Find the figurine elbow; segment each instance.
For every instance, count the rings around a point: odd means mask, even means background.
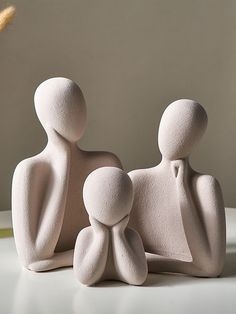
[[[25,268],[26,268],[31,271],[38,272],[40,272],[48,270],[48,268],[47,270],[44,266],[43,268],[42,265],[41,261],[38,261],[30,263],[26,265],[25,264]]]
[[[36,272],[40,272],[47,271],[54,268],[55,267],[59,267],[61,266],[57,265],[54,263],[49,259],[40,259],[33,262],[29,263],[26,265],[25,266],[27,269]]]
[[[206,277],[213,278],[219,277],[221,274],[223,270],[223,267],[220,265],[213,265],[208,269],[206,271]]]
[[[220,276],[223,270],[223,263],[218,262],[209,261],[205,267],[201,267],[201,269],[202,277],[215,278]]]

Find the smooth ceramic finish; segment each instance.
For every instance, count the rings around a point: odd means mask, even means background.
[[[85,181],[83,193],[84,201],[90,220],[91,226],[84,229],[79,233],[76,243],[74,258],[74,272],[77,279],[82,283],[86,285],[91,285],[104,280],[118,280],[135,285],[140,285],[145,281],[147,274],[147,265],[142,240],[137,232],[127,227],[128,222],[133,200],[133,190],[132,183],[128,175],[120,169],[112,167],[103,167],[92,172]]]
[[[138,231],[142,238],[146,252],[151,253],[147,255],[149,272],[178,272],[198,276],[216,277],[222,272],[225,256],[225,216],[223,200],[220,186],[217,180],[212,176],[199,173],[192,169],[189,163],[189,156],[194,146],[198,143],[207,127],[207,115],[203,107],[195,101],[184,99],[173,102],[167,107],[161,119],[158,137],[159,146],[162,157],[161,163],[154,168],[136,170],[129,172],[134,188],[134,203],[130,219],[130,225]]]
[[[48,142],[46,148],[36,156],[24,160],[18,164],[14,173],[12,187],[12,207],[14,234],[18,255],[23,266],[33,271],[43,271],[65,266],[71,266],[73,261],[73,250],[78,232],[89,224],[88,216],[83,204],[82,191],[84,182],[89,173],[102,166],[114,166],[121,167],[120,161],[115,155],[105,152],[90,152],[81,150],[77,145],[77,141],[81,138],[86,124],[86,107],[83,95],[77,84],[67,78],[52,78],[42,83],[37,89],[35,95],[35,106],[38,117],[48,136]]]

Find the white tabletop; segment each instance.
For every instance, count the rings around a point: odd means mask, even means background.
[[[124,314],[142,314],[157,313],[164,314],[168,313],[195,314],[201,314],[205,313],[212,314],[236,314],[236,209],[227,209],[227,258],[224,273],[220,278],[209,279],[203,278],[196,278],[179,275],[157,275],[149,274],[148,278],[143,287],[129,286],[120,282],[106,282],[94,287],[86,287],[78,283],[74,278],[71,268],[42,273],[35,273],[22,269],[18,261],[13,238],[6,238],[0,239],[0,314],[7,314],[54,314],[68,314],[72,313],[85,314]]]

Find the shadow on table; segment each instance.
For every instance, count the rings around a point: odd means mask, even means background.
[[[149,273],[147,278],[144,284],[143,283],[143,287],[162,287],[179,286],[195,281],[196,283],[198,278],[191,277],[183,274],[173,274],[175,273],[169,274],[165,273],[161,274],[155,274]]]
[[[16,282],[14,282],[16,290],[14,294],[12,305],[12,313],[19,313],[30,314],[38,312],[45,312],[45,306],[47,306],[47,313],[87,313],[91,314],[104,313],[102,314],[111,313],[115,314],[124,313],[145,313],[149,302],[166,305],[166,300],[161,296],[165,294],[166,288],[170,291],[177,291],[168,288],[174,286],[186,286],[186,292],[189,285],[202,285],[200,290],[205,287],[204,282],[221,280],[219,278],[207,279],[199,278],[177,274],[149,274],[143,286],[130,286],[121,282],[109,281],[103,282],[93,287],[86,287],[78,283],[75,279],[71,269],[63,269],[58,271],[43,273],[39,274],[25,270],[20,271]],[[228,244],[225,267],[221,278],[236,278],[236,244]],[[192,298],[191,292],[190,297]]]

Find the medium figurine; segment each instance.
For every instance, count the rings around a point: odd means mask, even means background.
[[[207,127],[207,115],[203,107],[193,100],[181,99],[170,104],[166,109],[161,119],[158,137],[159,146],[162,157],[161,163],[154,168],[136,170],[129,172],[134,188],[134,201],[130,219],[130,226],[135,228],[142,237],[147,258],[149,273],[170,272],[183,273],[195,276],[208,277],[216,277],[222,272],[225,256],[226,240],[225,212],[221,189],[217,180],[212,176],[199,173],[192,169],[189,162],[189,156],[195,145],[199,142]]]
[[[114,166],[121,167],[120,161],[115,155],[105,152],[91,152],[82,150],[77,146],[77,142],[81,137],[84,131],[86,123],[86,107],[83,95],[78,85],[69,79],[59,77],[47,80],[38,86],[35,95],[35,106],[38,117],[47,134],[48,142],[44,150],[40,153],[19,163],[14,173],[12,187],[12,209],[14,234],[18,255],[23,266],[33,271],[44,271],[66,266],[71,266],[73,261],[73,251],[77,235],[80,230],[89,225],[89,219],[83,203],[82,190],[84,182],[89,173],[102,166]]]
[[[112,167],[103,167],[92,172],[85,181],[83,195],[85,205],[89,215],[91,226],[84,229],[79,233],[75,246],[74,261],[73,265],[76,278],[82,283],[86,285],[92,285],[100,281],[107,280],[118,280],[135,285],[140,285],[145,281],[147,274],[147,264],[142,241],[138,233],[134,230],[127,227],[128,222],[133,200],[133,190],[132,183],[128,175],[120,169]]]

